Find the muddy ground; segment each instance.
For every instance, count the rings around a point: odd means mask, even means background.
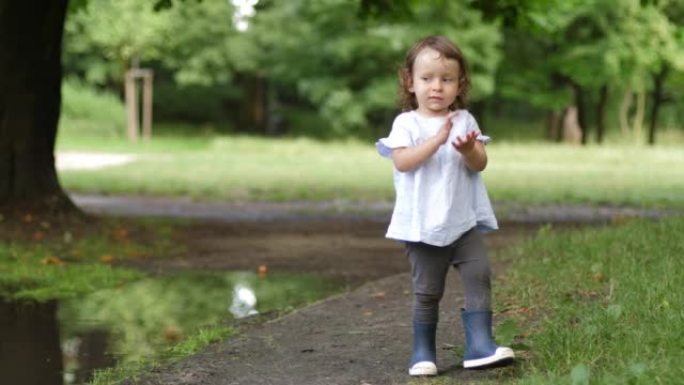
[[[410,284],[407,260],[400,244],[384,238],[385,220],[328,218],[324,220],[269,221],[220,223],[216,222],[199,222],[188,225],[183,232],[176,234],[176,241],[188,246],[189,252],[138,266],[153,271],[168,271],[188,269],[233,270],[253,270],[263,263],[272,271],[291,271],[315,273],[344,281],[350,289],[343,294],[324,300],[280,318],[262,321],[257,318],[239,323],[241,331],[238,337],[213,345],[198,354],[147,374],[144,378],[132,380],[130,384],[162,384],[167,385],[212,384],[342,384],[369,385],[418,383],[405,373],[410,349]],[[447,294],[443,301],[438,340],[440,348],[438,364],[443,377],[461,384],[510,375],[516,368],[504,368],[487,371],[466,371],[459,367],[459,348],[463,342],[458,309],[463,304],[457,273],[452,273]],[[487,236],[496,274],[502,274],[506,267],[494,257],[498,250],[533,234],[539,225],[504,223],[501,230]]]
[[[467,371],[459,367],[463,338],[459,309],[462,305],[462,294],[457,273],[451,272],[446,294],[441,304],[437,341],[440,378],[436,383],[413,379],[406,374],[411,345],[410,286],[408,262],[399,243],[383,238],[392,205],[372,204],[363,206],[336,203],[232,204],[211,204],[153,198],[86,196],[75,196],[76,203],[86,211],[100,215],[144,216],[148,215],[181,218],[191,221],[172,238],[183,247],[174,255],[138,263],[139,268],[159,272],[192,269],[231,270],[255,270],[260,265],[266,265],[270,271],[291,271],[315,273],[344,281],[349,289],[344,293],[321,301],[281,317],[254,317],[238,323],[239,333],[236,337],[212,345],[199,353],[148,373],[126,383],[140,385],[250,385],[254,384],[297,385],[471,384],[486,379],[504,384],[519,371],[520,364],[486,371]],[[534,235],[540,226],[551,222],[558,229],[619,221],[626,217],[658,217],[664,213],[651,210],[617,207],[567,206],[529,207],[518,205],[497,205],[501,230],[487,235],[486,240],[492,257],[495,277],[505,277],[506,265],[498,256],[501,250]]]

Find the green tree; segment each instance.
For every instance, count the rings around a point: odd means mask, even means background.
[[[650,86],[648,79],[653,77],[656,90],[661,87],[668,69],[679,67],[681,52],[681,34],[677,28],[676,17],[668,18],[668,14],[678,14],[671,1],[642,2],[635,0],[553,1],[547,2],[532,0],[517,3],[504,0],[489,3],[475,2],[491,17],[504,18],[507,38],[506,62],[502,68],[502,93],[555,111],[564,103],[576,104],[578,111],[578,118],[582,131],[582,142],[586,144],[588,137],[590,106],[594,105],[597,141],[602,142],[605,129],[605,119],[609,93],[628,93],[630,98],[633,89],[640,95],[635,122],[643,120],[646,93]],[[654,102],[651,117],[654,128],[658,103]],[[525,50],[522,55],[517,52],[520,48]],[[653,91],[661,95],[663,91]]]
[[[335,135],[378,135],[386,130],[369,131],[369,127],[381,124],[385,126],[396,109],[397,71],[407,49],[418,39],[430,34],[441,34],[452,38],[463,50],[469,60],[473,76],[474,98],[482,98],[492,93],[494,86],[494,73],[500,58],[498,46],[501,40],[497,25],[482,21],[479,11],[470,8],[467,1],[401,2],[401,15],[387,18],[378,16],[384,8],[382,2],[372,2],[378,11],[369,17],[359,17],[359,13],[368,12],[369,2],[333,0],[273,2],[259,12],[254,20],[254,33],[262,50],[269,53],[263,57],[262,71],[268,78],[277,80],[280,89],[288,90],[312,105],[329,124]]]
[[[134,62],[149,61],[160,58],[162,54],[161,47],[172,31],[169,12],[156,12],[153,8],[157,0],[91,0],[70,15],[65,26],[65,59],[69,68],[81,71],[89,82],[104,84],[109,83],[122,83],[125,72]]]
[[[59,183],[55,167],[54,149],[60,112],[63,69],[61,60],[65,22],[68,10],[75,12],[87,5],[88,0],[56,0],[48,2],[33,0],[20,1],[0,0],[0,47],[3,53],[0,57],[0,207],[29,207],[35,209],[52,211],[75,210],[74,206]],[[157,0],[157,4],[168,3],[171,0]],[[113,14],[111,18],[119,18]]]
[[[662,29],[666,33],[660,34],[662,43],[658,50],[659,56],[650,72],[653,82],[652,101],[648,139],[648,143],[652,145],[656,142],[656,128],[658,124],[658,120],[659,112],[663,103],[671,100],[666,91],[666,83],[669,76],[672,72],[684,73],[684,2],[673,0],[668,1],[656,2],[656,9],[667,19],[662,21]],[[676,84],[672,88],[677,88]]]

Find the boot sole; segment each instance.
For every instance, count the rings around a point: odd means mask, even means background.
[[[509,348],[505,347],[498,347],[493,355],[484,358],[468,360],[464,360],[463,367],[467,369],[473,369],[507,365],[511,363],[515,357],[513,350]]]
[[[438,373],[436,365],[432,362],[428,361],[422,361],[413,365],[409,370],[409,375],[414,376],[436,376]]]

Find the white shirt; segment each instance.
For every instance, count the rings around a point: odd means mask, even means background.
[[[460,153],[454,149],[451,143],[455,141],[457,136],[464,136],[467,132],[479,131],[478,125],[473,116],[466,110],[461,110],[453,119],[453,124],[448,140],[434,154],[415,170],[407,172],[399,172],[395,167],[393,172],[396,199],[391,221],[385,237],[404,241],[421,242],[437,246],[445,246],[451,244],[467,231],[476,226],[485,231],[499,229],[486,189],[479,172],[474,172],[467,169]],[[378,140],[376,147],[381,156],[390,157],[393,149],[418,145],[436,134],[439,129],[445,122],[445,117],[424,118],[414,111],[402,113],[395,118],[389,137]],[[477,139],[486,145],[491,138],[480,134]]]

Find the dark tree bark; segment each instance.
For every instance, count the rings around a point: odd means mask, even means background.
[[[608,88],[605,84],[600,88],[599,95],[599,100],[597,104],[596,117],[597,128],[596,135],[596,139],[598,144],[602,144],[604,139],[605,133],[606,108],[608,100]]]
[[[663,85],[668,74],[668,67],[663,66],[659,72],[653,75],[654,88],[652,96],[652,103],[649,126],[648,145],[654,145],[656,140],[656,134],[658,115],[661,105],[665,99],[664,94],[664,89]]]
[[[487,110],[487,104],[485,100],[481,100],[476,102],[471,102],[468,107],[471,112],[477,117],[477,121],[481,131],[486,134],[486,127],[488,126],[487,115],[488,117]]]
[[[62,40],[68,0],[52,0],[48,1],[34,0],[0,0],[0,90],[0,206],[18,205],[51,210],[75,209],[60,185],[55,168],[54,149],[61,104],[62,66],[61,62]]]
[[[580,127],[581,133],[581,140],[582,146],[586,144],[588,140],[589,131],[587,122],[585,100],[585,91],[581,86],[574,82],[571,82],[574,93],[575,100],[575,104],[577,109],[577,120]]]
[[[76,370],[75,381],[78,384],[85,384],[92,381],[94,374],[97,369],[102,369],[116,366],[117,361],[114,356],[108,352],[110,335],[107,331],[101,330],[93,330],[81,336],[78,351],[78,369]]]
[[[556,142],[562,142],[563,138],[563,113],[557,110],[553,109],[547,112],[546,127],[546,137],[549,141]]]
[[[58,305],[56,301],[51,301],[44,303],[24,303],[10,302],[0,299],[0,354],[0,376],[3,384],[42,385],[63,384],[63,362],[60,342],[59,327],[56,316]]]

